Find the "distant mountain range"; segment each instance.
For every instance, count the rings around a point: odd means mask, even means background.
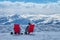
[[[4,25],[8,25],[16,23],[20,24],[24,24],[25,25],[29,23],[29,22],[37,24],[46,24],[44,25],[51,24],[58,24],[59,26],[60,22],[59,16],[60,18],[60,16],[55,14],[56,15],[48,15],[50,16],[44,15],[19,15],[15,14],[11,16],[6,16],[0,17],[0,24]]]

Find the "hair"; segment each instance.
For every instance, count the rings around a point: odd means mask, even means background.
[[[32,23],[27,23],[30,25]]]

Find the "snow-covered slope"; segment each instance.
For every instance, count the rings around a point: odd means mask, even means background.
[[[0,40],[60,40],[60,32],[35,32],[35,33],[28,35],[11,35],[8,33],[0,33]]]

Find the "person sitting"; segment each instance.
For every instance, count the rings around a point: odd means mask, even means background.
[[[34,31],[34,24],[28,23],[28,25],[25,30],[25,34],[29,34]]]

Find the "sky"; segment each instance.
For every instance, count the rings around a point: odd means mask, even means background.
[[[56,14],[60,14],[60,0],[0,0],[0,15],[4,15],[2,14],[6,15],[7,13],[7,15],[16,14],[40,14],[49,15]]]
[[[39,3],[44,3],[53,2],[57,2],[59,0],[0,0],[1,1],[9,1],[14,2],[18,1],[19,2],[28,2]]]

